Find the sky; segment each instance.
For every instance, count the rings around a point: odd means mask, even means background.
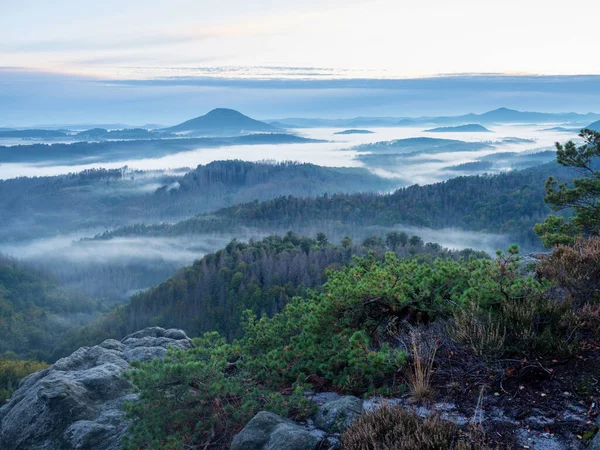
[[[529,106],[546,110],[591,110],[599,99],[593,92],[587,100],[581,95],[582,79],[572,75],[600,75],[600,61],[588,53],[597,45],[597,20],[600,3],[592,0],[553,2],[537,0],[312,0],[126,0],[80,1],[0,0],[0,126],[66,121],[174,122],[188,114],[197,115],[217,106],[237,106],[264,117],[298,115],[327,116],[376,115],[414,115],[430,113],[434,105],[426,94],[421,100],[419,89],[429,85],[402,84],[401,80],[440,80],[448,88],[454,79],[495,80],[493,85],[476,83],[461,106],[462,110],[503,106]],[[438,106],[443,113],[458,109],[454,96],[450,92]],[[538,93],[547,91],[547,83],[555,83],[561,75],[559,92],[543,100]],[[507,81],[517,79],[530,83],[520,83],[507,95]],[[562,97],[571,92],[575,98],[567,102]],[[381,85],[384,80],[398,80],[396,84]],[[519,88],[528,88],[519,98]]]

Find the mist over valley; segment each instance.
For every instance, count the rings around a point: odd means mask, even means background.
[[[599,3],[589,0],[565,2],[523,1],[272,0],[170,1],[143,0],[88,2],[27,0],[0,5],[0,450],[587,450],[600,449],[600,73],[596,57]]]

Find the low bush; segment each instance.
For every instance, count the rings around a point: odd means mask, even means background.
[[[464,309],[457,311],[452,329],[453,335],[455,339],[468,345],[475,355],[493,359],[511,356],[532,358],[566,356],[573,354],[578,349],[577,340],[581,326],[581,320],[575,313],[570,302],[556,300],[544,295],[539,295],[520,299],[506,299],[493,311],[485,310],[474,305]]]
[[[497,358],[503,355],[506,350],[506,330],[502,323],[494,319],[490,311],[484,310],[475,303],[471,303],[464,308],[457,310],[452,324],[451,331],[452,337],[458,341],[466,344],[470,351],[475,355],[479,357],[484,356],[492,358]]]
[[[311,406],[303,394],[304,390],[302,386],[284,396],[274,390],[268,390],[246,372],[238,369],[232,361],[238,357],[235,349],[216,333],[208,333],[194,341],[194,348],[187,351],[171,350],[165,359],[134,365],[137,369],[129,372],[129,376],[140,392],[140,401],[127,405],[129,416],[136,419],[131,429],[131,436],[126,439],[124,449],[139,449],[174,450],[185,448],[218,449],[227,448],[234,435],[260,410],[266,410],[290,417],[303,417],[311,410]]]
[[[573,245],[558,245],[554,247],[550,256],[543,257],[537,270],[540,275],[554,281],[561,287],[567,290],[574,300],[580,304],[600,301],[600,236],[592,236],[587,238],[579,237]]]
[[[341,446],[343,450],[445,450],[451,448],[455,450],[487,450],[488,448],[483,441],[482,434],[475,429],[463,433],[454,423],[442,420],[436,417],[430,417],[422,419],[414,413],[407,411],[401,406],[392,406],[384,405],[378,409],[364,414],[355,420],[345,431],[341,437]]]
[[[431,263],[419,263],[413,260],[399,260],[395,254],[387,253],[382,261],[373,257],[357,258],[353,266],[329,273],[321,294],[310,293],[308,298],[295,298],[278,314],[270,318],[265,316],[259,319],[247,317],[245,338],[241,340],[248,365],[263,379],[285,382],[304,381],[313,374],[340,390],[357,394],[371,392],[390,382],[403,367],[406,359],[406,351],[397,348],[397,337],[404,323],[427,323],[439,317],[447,317],[480,288],[481,280],[472,283],[472,271],[479,271],[479,276],[486,277],[494,266],[491,260],[477,260],[467,263],[438,259]],[[487,289],[485,293],[485,301],[499,301],[498,294]]]
[[[492,294],[495,301],[483,300],[481,296],[471,293],[464,307],[455,309],[451,333],[456,340],[465,344],[478,356],[485,356],[491,359],[512,356],[533,358],[572,354],[577,348],[577,339],[581,321],[574,312],[572,303],[567,299],[551,296],[549,290],[552,284],[543,278],[537,279],[523,276],[518,256],[518,249],[512,247],[506,255],[499,253],[494,267],[488,267],[489,273],[485,276],[473,276],[473,280],[481,283],[481,288]]]

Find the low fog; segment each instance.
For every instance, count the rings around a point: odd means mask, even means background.
[[[163,219],[157,214],[151,218],[146,204],[135,208],[136,202],[165,185],[167,191],[178,188],[178,180],[192,167],[218,160],[238,159],[248,161],[299,161],[330,167],[363,167],[375,174],[392,180],[389,190],[402,186],[431,183],[457,176],[483,172],[474,169],[482,167],[491,172],[538,164],[553,159],[553,142],[574,138],[573,132],[541,130],[539,125],[490,125],[491,133],[457,132],[444,133],[424,132],[424,127],[372,128],[373,134],[338,135],[339,128],[298,129],[293,131],[304,137],[328,141],[320,143],[265,145],[235,145],[186,151],[159,157],[116,162],[72,165],[29,163],[0,165],[0,179],[22,176],[43,176],[73,173],[92,168],[119,169],[127,165],[122,177],[87,185],[73,184],[73,190],[55,207],[50,203],[51,197],[33,197],[26,210],[15,213],[16,221],[10,222],[7,216],[0,220],[0,253],[12,256],[55,278],[63,285],[110,304],[124,303],[132,293],[158,284],[184,266],[223,247],[233,238],[240,240],[260,239],[270,234],[285,234],[287,229],[248,229],[240,227],[219,233],[189,235],[177,237],[119,237],[108,240],[85,240],[114,227],[140,223],[151,224]],[[505,249],[511,242],[507,236],[472,232],[458,229],[431,229],[397,225],[393,227],[355,227],[323,222],[292,231],[302,235],[315,236],[317,232],[325,232],[331,242],[339,243],[344,236],[350,236],[356,245],[372,234],[384,237],[387,232],[394,230],[421,237],[426,242],[434,242],[450,249],[472,248],[492,254],[498,249]],[[414,151],[403,154],[392,147],[382,152],[370,150],[368,144],[416,137],[456,140],[483,145],[470,145],[471,151]],[[108,208],[118,204],[124,199],[131,200],[131,214],[126,218],[115,215],[106,223]],[[172,222],[201,212],[188,208],[178,216],[171,214],[168,220]],[[281,195],[284,182],[279,179],[272,195]],[[253,187],[244,187],[242,191],[253,195]],[[23,182],[24,190],[36,188]]]
[[[198,234],[175,237],[118,237],[107,240],[96,240],[82,239],[82,232],[63,236],[2,245],[2,253],[15,258],[54,278],[67,288],[74,289],[91,297],[104,298],[107,303],[114,304],[126,301],[133,292],[155,286],[174,273],[178,269],[224,247],[234,238],[241,241],[258,240],[272,234],[284,235],[288,230],[283,229],[263,230],[243,228],[227,233]],[[506,236],[471,232],[455,229],[433,229],[399,225],[392,227],[364,227],[359,229],[324,223],[320,228],[296,230],[299,234],[313,236],[322,231],[328,235],[330,242],[339,243],[344,236],[350,236],[357,245],[365,238],[375,235],[385,238],[388,231],[403,231],[410,236],[417,235],[427,242],[434,242],[450,249],[472,248],[492,254],[498,249],[504,249],[511,243]]]
[[[539,125],[502,125],[490,126],[492,133],[462,132],[453,132],[441,133],[422,131],[427,127],[390,127],[372,128],[373,134],[335,135],[341,128],[317,128],[292,130],[303,137],[329,141],[323,143],[238,145],[210,148],[204,148],[176,153],[161,157],[86,164],[82,163],[73,165],[28,163],[7,163],[0,166],[0,180],[20,176],[46,176],[63,174],[101,167],[111,169],[119,168],[125,165],[132,169],[143,170],[164,170],[185,167],[192,167],[218,160],[239,159],[247,161],[261,161],[266,160],[307,162],[329,167],[366,167],[379,175],[398,179],[398,185],[422,184],[437,182],[457,175],[445,173],[442,169],[446,167],[474,161],[481,157],[500,152],[512,152],[521,153],[537,148],[550,148],[558,141],[565,141],[576,137],[576,133],[545,129],[541,130]],[[476,152],[452,152],[435,154],[433,158],[439,161],[420,164],[417,157],[414,164],[407,164],[410,160],[400,160],[384,169],[377,167],[371,167],[360,160],[361,152],[354,147],[375,142],[409,138],[423,137],[460,140],[467,142],[476,142],[487,141],[494,143],[513,137],[535,140],[535,144],[527,143],[510,143],[494,144],[492,148]]]

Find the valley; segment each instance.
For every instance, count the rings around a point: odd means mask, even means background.
[[[405,325],[428,332],[431,319],[457,328],[465,319],[483,321],[485,316],[458,306],[490,296],[492,305],[502,302],[507,309],[519,296],[545,292],[547,282],[521,273],[518,252],[535,261],[546,240],[569,240],[577,207],[563,208],[542,227],[553,208],[547,202],[549,177],[574,184],[582,170],[564,158],[555,143],[575,139],[575,147],[591,136],[574,133],[573,122],[548,122],[559,117],[498,110],[477,116],[485,127],[448,118],[404,119],[398,123],[379,118],[334,122],[305,120],[261,122],[232,110],[219,108],[203,116],[160,130],[92,128],[79,132],[37,129],[1,132],[0,139],[0,217],[0,357],[15,374],[39,369],[78,352],[102,342],[129,342],[129,335],[175,335],[196,338],[195,344],[186,344],[180,368],[204,375],[205,367],[198,369],[204,350],[228,368],[240,352],[251,362],[224,380],[235,391],[247,376],[260,378],[259,398],[279,394],[270,383],[296,387],[291,374],[307,380],[316,375],[331,390],[366,396],[382,387],[399,396],[387,377],[398,372],[408,354],[390,346],[389,337],[380,333],[382,324],[405,336]],[[559,349],[563,324],[548,321],[557,338],[543,348],[535,335],[529,342],[507,323],[501,351],[502,359],[514,354],[513,345],[529,346],[541,358]],[[155,393],[152,380],[173,380],[156,365],[139,367],[125,355],[123,364],[142,368],[135,383],[149,397]],[[313,353],[319,366],[299,355],[292,372],[284,371],[285,349],[297,345]],[[149,419],[147,397],[143,397],[133,431],[138,440]],[[348,369],[330,366],[336,357],[319,347],[322,339],[331,339]],[[319,308],[349,325],[326,334]],[[455,328],[466,336],[448,345],[476,345],[476,352],[488,352],[469,340],[476,331]],[[364,339],[364,345],[374,349],[374,339],[383,343],[365,356],[354,346],[354,339]],[[6,376],[5,397],[15,391],[15,375]],[[582,161],[587,171],[597,170],[597,159]],[[399,310],[387,303],[414,297]],[[275,356],[271,366],[259,368],[268,352]],[[528,117],[529,123],[507,123],[505,118]],[[303,409],[303,397],[289,400]],[[232,440],[229,431],[220,430],[223,439]],[[454,333],[436,339],[458,339]],[[163,397],[151,400],[162,404],[169,399]],[[342,126],[370,126],[368,130]],[[546,303],[531,308],[552,308]],[[385,280],[383,287],[371,277]],[[370,309],[372,300],[380,311]],[[483,303],[477,308],[494,308]]]

